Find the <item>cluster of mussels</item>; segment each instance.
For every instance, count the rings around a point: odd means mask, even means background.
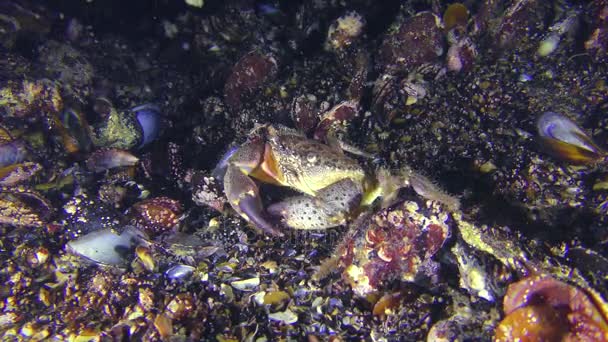
[[[114,25],[108,26],[108,8],[118,4],[49,2],[46,8],[32,1],[0,1],[0,337],[4,340],[140,340],[159,341],[376,340],[608,341],[608,199],[608,164],[603,147],[608,136],[608,85],[608,1],[549,4],[536,0],[484,0],[480,4],[413,1],[298,1],[210,1],[195,8],[181,2],[129,3],[135,15],[113,8]],[[220,158],[266,123],[295,127],[306,136],[353,155],[371,173],[380,167],[408,176],[409,188],[397,190],[386,201],[355,210],[343,227],[322,231],[287,231],[280,237],[263,236],[231,212],[216,171],[228,161]],[[290,193],[267,184],[261,200],[266,205]],[[421,173],[435,179],[461,199],[450,196]]]

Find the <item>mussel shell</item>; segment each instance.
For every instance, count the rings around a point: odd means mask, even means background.
[[[37,192],[29,190],[21,190],[18,188],[6,188],[2,187],[0,190],[0,223],[24,227],[36,227],[44,225],[52,215],[54,211],[52,204],[45,198]]]
[[[134,255],[134,248],[142,241],[146,239],[145,234],[133,227],[129,227],[119,234],[111,228],[107,228],[94,231],[78,238],[67,243],[66,249],[72,253],[99,264],[118,266],[125,265]]]
[[[134,114],[140,126],[142,133],[141,142],[138,148],[141,148],[148,144],[157,139],[160,133],[161,127],[161,116],[159,107],[155,105],[151,104],[145,104],[132,108],[131,110]]]
[[[165,273],[166,277],[172,280],[183,280],[192,275],[195,270],[195,268],[191,266],[187,265],[179,264],[174,266],[173,266],[167,270],[166,271]]]
[[[87,168],[91,171],[96,172],[103,172],[112,168],[136,165],[139,159],[128,151],[115,148],[107,148],[105,149],[100,149],[92,153],[86,161]]]
[[[83,114],[75,109],[68,108],[63,111],[60,117],[61,124],[62,124],[70,135],[77,143],[80,150],[85,151],[90,151],[92,148],[92,142],[91,138],[92,134],[92,130]]]
[[[547,112],[540,116],[537,122],[537,128],[541,143],[546,151],[558,158],[573,163],[579,163],[583,164],[598,161],[605,154],[603,150],[597,146],[588,135],[571,120],[565,116],[561,114],[553,112]]]
[[[28,150],[25,143],[21,140],[15,140],[8,143],[0,145],[0,167],[3,167],[23,162],[26,158],[28,154]]]
[[[28,180],[43,169],[43,168],[40,164],[32,162],[23,162],[25,163],[14,164],[4,167],[0,167],[0,185],[5,186],[14,186],[18,184]]]

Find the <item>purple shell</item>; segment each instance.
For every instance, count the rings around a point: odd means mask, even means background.
[[[24,142],[20,140],[15,140],[5,144],[0,145],[0,167],[3,167],[19,163],[25,160],[28,153],[27,148]]]
[[[134,113],[137,120],[140,125],[142,132],[141,144],[140,144],[139,148],[141,148],[148,144],[157,139],[160,133],[161,125],[161,116],[159,107],[155,105],[151,104],[145,104],[133,108],[132,111]]]

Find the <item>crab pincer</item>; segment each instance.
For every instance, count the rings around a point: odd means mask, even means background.
[[[258,187],[255,182],[250,176],[262,163],[264,151],[264,144],[260,144],[255,142],[252,142],[242,146],[232,154],[229,160],[224,177],[224,191],[229,203],[238,214],[252,224],[262,230],[274,236],[282,236],[283,234],[274,224],[269,221],[262,205]]]

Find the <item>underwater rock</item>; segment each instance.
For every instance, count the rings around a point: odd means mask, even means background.
[[[544,22],[543,17],[546,9],[542,1],[532,0],[516,0],[504,12],[494,34],[494,39],[498,47],[505,50],[511,48],[521,45],[534,36],[534,34],[543,30]]]
[[[234,109],[238,109],[245,96],[262,86],[276,75],[278,66],[277,60],[271,54],[264,54],[253,50],[241,58],[234,66],[225,83],[224,90],[224,94],[227,104]]]
[[[592,31],[584,44],[585,49],[589,52],[596,62],[605,62],[608,57],[608,3],[604,0],[595,0],[591,2],[591,27]]]
[[[52,22],[48,16],[49,10],[42,5],[28,0],[23,0],[18,2],[8,1],[4,1],[0,2],[0,44],[4,49],[14,49],[20,39],[24,41],[31,40],[38,41],[43,39],[50,33]]]
[[[114,207],[106,205],[96,198],[90,198],[88,194],[82,193],[71,198],[64,204],[63,208],[62,217],[66,224],[66,228],[64,233],[68,239],[75,239],[91,232],[108,228],[116,230],[120,227],[120,213]]]
[[[325,43],[325,50],[339,52],[349,46],[362,34],[365,23],[365,19],[358,13],[353,11],[345,14],[336,19],[330,26],[327,33],[327,37]]]
[[[444,35],[441,26],[441,19],[430,12],[421,12],[411,17],[396,25],[396,29],[385,36],[380,47],[378,58],[378,68],[389,73],[401,71],[409,72],[414,67],[426,63],[434,63],[444,52]]]
[[[38,48],[39,63],[42,67],[47,77],[59,83],[66,98],[74,99],[79,102],[84,103],[86,99],[92,92],[92,86],[95,73],[95,69],[89,60],[87,55],[69,44],[53,40],[49,40]]]
[[[144,104],[133,108],[129,110],[120,111],[113,107],[109,100],[102,98],[98,98],[95,103],[96,109],[102,117],[103,121],[95,126],[93,140],[96,146],[101,147],[111,147],[123,149],[131,149],[135,147],[142,148],[148,145],[157,139],[161,133],[163,126],[162,114],[159,107],[153,104]]]
[[[157,235],[168,230],[176,228],[180,221],[180,217],[183,211],[181,203],[179,201],[166,197],[157,197],[138,202],[131,207],[128,214],[129,220],[132,224],[151,236]]]
[[[93,141],[96,146],[101,147],[106,147],[128,150],[140,144],[142,140],[142,130],[138,121],[131,111],[118,111],[112,106],[109,113],[102,122],[96,125],[94,129]]]
[[[0,114],[32,121],[40,120],[46,114],[55,114],[60,112],[63,107],[63,101],[58,88],[53,82],[47,79],[31,81],[24,80],[20,82],[16,81],[11,81],[4,87],[0,91]]]

